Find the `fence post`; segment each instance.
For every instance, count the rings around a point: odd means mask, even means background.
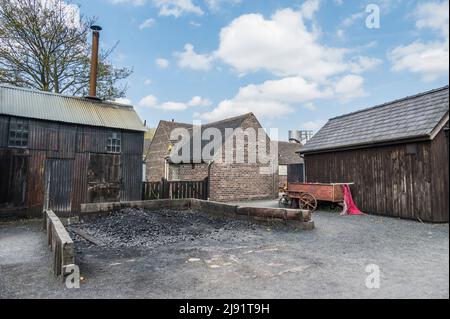
[[[170,185],[168,181],[164,178],[162,178],[161,183],[161,199],[166,199],[170,198],[170,194],[169,193],[170,189]]]

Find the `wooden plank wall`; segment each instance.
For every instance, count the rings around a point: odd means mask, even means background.
[[[448,148],[442,149],[442,137],[433,148],[430,142],[412,143],[408,150],[416,148],[417,154],[408,154],[407,144],[318,154],[305,155],[307,182],[313,182],[330,183],[353,182],[352,191],[356,203],[364,212],[406,219],[420,219],[429,222],[448,222]],[[446,151],[446,156],[442,155]]]
[[[432,208],[434,216],[434,220],[437,222],[449,222],[449,142],[449,138],[445,136],[445,132],[441,131],[436,137],[431,144],[431,171],[433,183],[432,184],[432,190],[434,197],[432,204]]]

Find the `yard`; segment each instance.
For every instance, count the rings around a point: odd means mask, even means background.
[[[209,216],[200,212],[180,212],[164,210],[148,212],[129,209],[123,213],[74,225],[68,228],[76,243],[77,259],[83,278],[80,289],[66,289],[62,283],[53,278],[50,269],[50,254],[45,244],[45,237],[39,220],[0,224],[0,298],[230,298],[449,298],[449,224],[429,224],[374,216],[342,217],[335,213],[319,212],[314,214],[316,229],[310,231],[298,230],[278,225],[263,225]],[[369,263],[379,265],[381,272],[380,289],[367,289],[364,283],[368,274],[364,270]],[[75,233],[80,230],[92,236],[98,245],[86,241]],[[274,202],[261,202],[254,205],[271,206]]]

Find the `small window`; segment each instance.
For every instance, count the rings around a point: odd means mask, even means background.
[[[112,153],[121,153],[121,142],[120,133],[118,133],[114,132],[116,133],[112,133],[107,142],[107,152]]]
[[[406,151],[408,155],[417,155],[418,149],[417,144],[408,144],[406,147]]]
[[[11,147],[19,147],[24,148],[28,146],[29,128],[29,124],[28,120],[22,119],[11,118],[10,122],[9,133],[8,146]]]

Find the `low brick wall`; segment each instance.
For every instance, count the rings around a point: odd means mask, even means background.
[[[198,210],[215,216],[219,216],[237,219],[244,219],[263,222],[279,222],[299,228],[304,229],[312,229],[315,227],[311,212],[306,210],[292,209],[270,208],[246,207],[196,199],[167,199],[165,200],[137,201],[114,203],[100,203],[82,204],[80,218],[87,218],[104,214],[116,210],[126,208],[161,209],[174,209],[185,210],[189,209]]]
[[[60,220],[52,210],[45,210],[43,219],[44,225],[47,235],[47,242],[49,247],[53,253],[53,271],[55,276],[64,278],[65,271],[65,267],[74,265],[75,261],[74,244],[72,239]]]

